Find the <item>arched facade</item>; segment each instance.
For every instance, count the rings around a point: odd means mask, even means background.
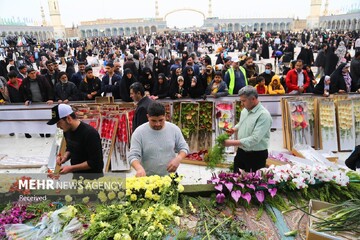
[[[38,42],[44,41],[48,39],[52,39],[54,36],[54,31],[53,27],[49,27],[31,26],[17,26],[5,25],[1,25],[1,37],[5,37],[10,35],[15,36],[13,35],[18,36],[29,35],[37,39]]]
[[[320,25],[319,23],[320,28],[327,30],[345,30],[347,31],[360,30],[360,12],[355,13],[345,14],[340,15],[324,16],[320,17]]]
[[[127,23],[126,20],[119,20],[119,23],[100,24],[96,24],[96,22],[93,22],[89,25],[83,25],[79,26],[79,31],[81,35],[80,37],[90,37],[103,36],[101,35],[108,36],[128,36],[136,34],[140,34],[140,35],[153,33],[162,32],[166,29],[166,21],[158,19],[139,19],[138,21],[130,20]]]
[[[209,30],[222,31],[224,32],[229,31],[233,31],[237,32],[242,31],[247,31],[251,32],[256,31],[288,31],[292,30],[293,20],[292,18],[284,18],[274,19],[268,18],[270,19],[205,19],[204,24],[205,28]]]

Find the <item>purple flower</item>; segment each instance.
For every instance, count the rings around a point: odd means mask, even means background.
[[[267,189],[268,187],[269,186],[265,183],[260,183],[259,186],[260,186]]]
[[[239,190],[234,190],[236,191],[232,191],[231,194],[232,198],[235,200],[236,204],[241,196],[241,191]]]
[[[222,192],[223,188],[223,185],[221,184],[219,184],[215,186],[215,189],[221,192]]]
[[[256,191],[255,194],[256,197],[261,204],[264,200],[265,198],[265,195],[263,191]]]
[[[214,184],[217,183],[215,184],[219,183],[220,179],[216,178],[217,179],[213,179],[210,181]]]
[[[272,179],[268,179],[268,184],[276,184],[276,182]]]
[[[225,172],[221,172],[220,174],[219,172],[219,178],[225,178],[226,177],[226,173]]]
[[[225,184],[225,185],[229,191],[230,192],[231,192],[233,187],[233,183],[229,182],[228,182],[226,183]]]
[[[277,192],[277,188],[270,188],[272,189],[268,189],[269,194],[270,192],[271,197],[274,197],[275,196]]]
[[[223,203],[225,199],[225,195],[222,193],[218,193],[216,197],[216,202],[220,204],[222,204]]]
[[[250,204],[251,198],[251,194],[248,192],[245,193],[240,196],[248,202],[248,204]]]
[[[255,192],[255,186],[252,184],[246,184],[247,187],[254,190]]]
[[[241,186],[239,187],[244,188],[244,184],[242,183],[236,183],[236,185]]]

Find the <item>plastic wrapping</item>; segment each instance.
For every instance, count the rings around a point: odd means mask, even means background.
[[[35,226],[31,226],[24,224],[13,224],[5,225],[5,229],[8,239],[14,240],[19,239],[27,239],[40,240],[48,238],[55,240],[73,239],[72,233],[81,229],[82,225],[76,217],[74,217],[76,209],[70,206],[65,206],[48,215],[43,216],[40,222]]]

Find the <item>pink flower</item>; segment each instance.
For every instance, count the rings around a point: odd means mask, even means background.
[[[274,197],[275,196],[277,192],[277,188],[270,188],[272,189],[268,189],[269,194],[270,192],[271,197]]]
[[[255,194],[256,197],[259,202],[262,203],[264,201],[265,197],[265,195],[263,191],[256,191]]]
[[[225,198],[225,195],[222,193],[218,193],[216,197],[216,202],[220,204],[224,202]]]
[[[251,198],[251,194],[248,192],[245,193],[240,196],[248,202],[248,204],[250,204]]]
[[[236,183],[236,185],[241,186],[239,187],[244,188],[244,184],[242,183]]]
[[[221,184],[219,184],[215,186],[215,189],[221,192],[222,192],[223,188],[223,185]]]
[[[225,185],[229,191],[230,192],[231,192],[233,187],[233,183],[229,182],[228,182],[226,183],[225,184]]]
[[[235,200],[236,204],[241,196],[241,191],[239,190],[235,190],[237,191],[232,191],[231,194],[232,198]]]
[[[255,192],[255,186],[252,184],[246,184],[247,187],[254,190]]]

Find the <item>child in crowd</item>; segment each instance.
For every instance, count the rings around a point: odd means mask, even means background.
[[[172,87],[171,89],[170,96],[173,99],[178,99],[183,98],[188,96],[187,90],[184,87],[184,77],[182,76],[178,76],[177,81]]]
[[[206,90],[206,95],[211,95],[215,97],[216,98],[226,96],[229,94],[227,85],[222,79],[222,75],[221,71],[216,71],[218,72],[215,72],[214,78],[208,86]]]
[[[261,76],[258,76],[256,79],[257,84],[255,85],[256,91],[257,89],[258,94],[266,94],[268,93],[268,89],[266,85],[265,84],[265,78]]]
[[[285,90],[280,81],[280,77],[278,75],[274,75],[271,80],[270,84],[268,86],[268,93],[272,95],[281,94],[285,94]]]

